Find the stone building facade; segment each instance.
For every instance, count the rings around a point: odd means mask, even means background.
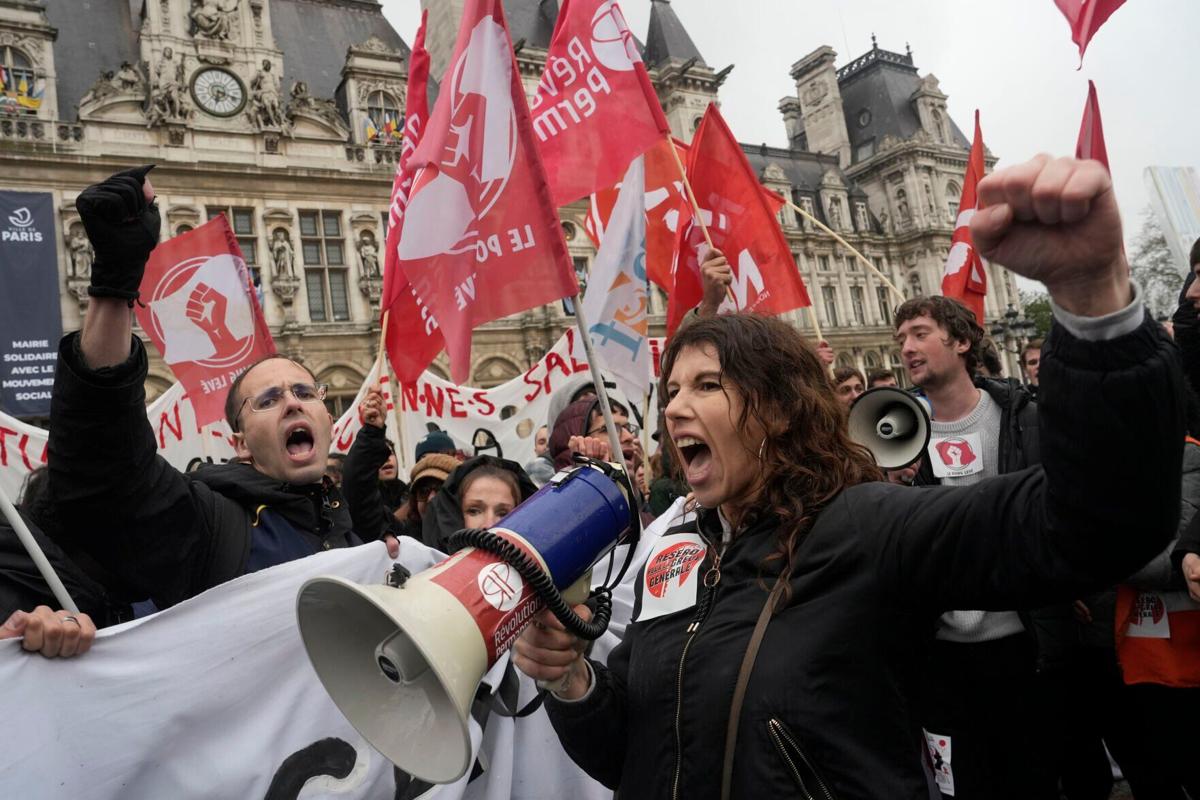
[[[410,48],[384,17],[375,0],[0,0],[0,62],[9,78],[0,112],[0,190],[50,191],[56,207],[64,328],[78,328],[87,300],[89,254],[74,203],[79,190],[116,170],[151,162],[166,238],[180,233],[225,212],[259,281],[266,316],[280,349],[303,360],[331,389],[330,407],[337,412],[352,398],[376,355],[385,215],[399,148],[391,131],[402,118]],[[833,50],[823,46],[792,66],[797,95],[782,99],[784,146],[742,145],[763,181],[838,230],[908,293],[938,291],[969,143],[946,112],[946,99],[933,75],[920,76],[911,56],[877,49],[838,69]],[[845,364],[898,367],[888,324],[894,300],[837,245],[784,208],[780,218],[825,333]],[[668,0],[654,0],[642,52],[673,130],[686,141],[731,68],[713,69],[701,55]],[[488,324],[476,332],[471,382],[489,387],[522,373],[573,322],[562,306],[553,304]],[[522,77],[531,92],[539,77],[558,11],[558,0],[504,0]],[[422,0],[430,14],[429,39],[436,79],[451,51],[463,0]],[[595,251],[583,229],[584,203],[561,209],[568,247],[583,278]],[[1018,299],[1011,275],[992,266],[986,314],[995,318]],[[151,396],[170,385],[171,373],[155,354],[148,383]],[[652,334],[663,332],[665,301],[657,291],[651,303]],[[789,315],[801,328],[808,325],[805,312]]]

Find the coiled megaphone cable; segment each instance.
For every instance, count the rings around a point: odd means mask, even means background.
[[[607,630],[612,611],[612,590],[608,586],[593,590],[589,596],[589,600],[594,600],[596,609],[592,620],[588,621],[577,615],[564,599],[547,572],[533,559],[512,543],[486,529],[467,529],[456,532],[449,539],[450,547],[454,550],[467,546],[475,547],[493,554],[516,569],[523,579],[528,582],[537,595],[569,632],[578,637],[589,641],[597,639]]]

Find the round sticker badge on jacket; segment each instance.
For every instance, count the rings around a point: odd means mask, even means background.
[[[640,613],[636,621],[643,621],[670,614],[692,607],[696,603],[699,580],[699,565],[703,562],[708,547],[697,533],[684,533],[663,536],[649,555],[644,570]]]

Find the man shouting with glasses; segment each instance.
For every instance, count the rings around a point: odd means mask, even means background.
[[[323,403],[325,389],[305,366],[279,354],[257,361],[232,383],[224,413],[233,432],[237,459],[229,464],[207,465],[185,476],[158,455],[154,433],[145,414],[144,382],[148,366],[146,349],[132,331],[131,311],[149,257],[159,238],[160,218],[148,176],[149,166],[120,172],[82,192],[75,203],[95,253],[83,332],[68,335],[61,341],[53,393],[49,446],[50,488],[63,529],[114,575],[164,608],[237,576],[325,550],[360,544],[341,494],[323,475],[331,443],[332,420]],[[394,557],[398,551],[394,540],[388,543]]]

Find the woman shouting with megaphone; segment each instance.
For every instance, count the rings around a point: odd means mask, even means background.
[[[1070,599],[1115,582],[1138,568],[1170,541],[1177,517],[1183,418],[1178,356],[1171,343],[1143,309],[1123,254],[1120,222],[1107,171],[1096,162],[1040,157],[981,180],[972,236],[981,255],[1048,286],[1057,322],[1045,346],[1040,374],[1042,466],[966,486],[915,491],[885,483],[866,450],[848,439],[841,410],[817,357],[796,331],[782,322],[749,315],[700,319],[675,335],[661,358],[668,444],[702,508],[695,523],[669,531],[654,547],[639,579],[633,622],[605,666],[587,660],[577,642],[546,616],[525,631],[516,646],[516,664],[535,679],[568,681],[546,704],[565,749],[587,772],[627,798],[776,797],[926,799],[931,781],[922,765],[927,744],[909,709],[937,615],[952,608],[1013,609]]]

